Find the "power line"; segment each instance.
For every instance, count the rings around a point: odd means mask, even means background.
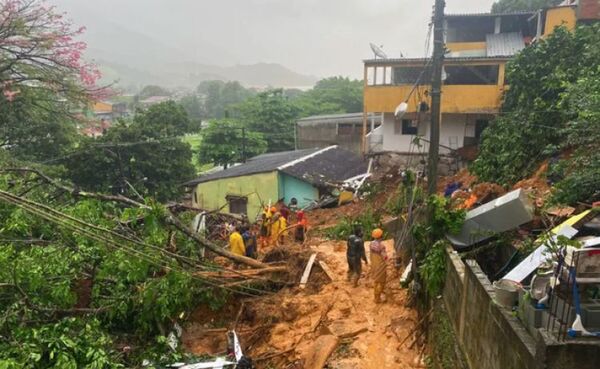
[[[117,243],[110,239],[69,222],[68,219],[78,220],[65,214],[45,206],[0,190],[0,199],[12,204],[51,222],[64,226],[79,234],[140,259],[159,267],[189,275],[191,278],[199,280],[209,285],[253,297],[259,296],[247,292],[239,291],[218,284],[219,280],[209,277],[199,278],[183,268],[171,266],[164,260],[158,259],[154,256],[147,254],[143,252]],[[240,287],[248,290],[252,290],[262,294],[272,294],[272,291],[263,290],[241,285]],[[211,271],[230,271],[215,267]],[[89,226],[86,222],[80,221],[80,222]],[[156,248],[157,246],[144,244]],[[52,210],[49,213],[47,209]]]

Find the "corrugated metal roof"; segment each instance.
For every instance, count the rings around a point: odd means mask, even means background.
[[[488,57],[507,56],[513,56],[526,47],[521,32],[515,32],[513,33],[508,33],[490,34],[486,35],[486,43],[487,55]]]
[[[298,125],[302,126],[307,125],[324,124],[347,123],[355,123],[362,122],[363,117],[363,113],[350,113],[348,114],[338,114],[324,115],[312,116],[304,118],[298,120]],[[368,119],[377,118],[381,115],[373,113],[370,113],[367,115]]]
[[[274,171],[280,166],[300,158],[311,154],[319,150],[318,148],[316,149],[310,149],[272,153],[264,154],[251,158],[245,163],[220,171],[200,176],[199,178],[185,183],[186,186],[190,186],[218,179],[237,177],[254,174]]]
[[[426,63],[429,59],[427,58],[396,58],[392,59],[367,59],[362,61],[366,64],[378,65],[379,64],[383,65],[396,64],[421,63]],[[487,56],[474,56],[472,57],[445,57],[444,62],[449,62],[476,61],[487,61],[502,60],[504,61],[510,59],[510,57],[498,56],[493,57]]]
[[[446,14],[443,16],[447,18],[464,17],[492,17],[505,16],[528,15],[532,15],[537,13],[534,11],[514,11],[516,12],[496,13],[483,12],[481,13],[460,13],[450,14]]]
[[[287,174],[316,185],[320,185],[330,181],[337,182],[365,173],[367,169],[367,163],[363,158],[349,151],[334,146],[327,149],[318,148],[265,154],[251,158],[246,163],[217,172],[205,175],[186,183],[185,186],[192,186],[202,183],[221,179],[245,176],[249,175],[274,171],[281,167],[280,171]]]

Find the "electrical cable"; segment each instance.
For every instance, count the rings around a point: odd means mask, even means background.
[[[4,191],[0,191],[0,199],[20,207],[51,222],[57,223],[69,228],[74,231],[108,246],[135,256],[157,266],[182,273],[188,274],[193,278],[204,282],[212,286],[229,290],[233,292],[242,293],[246,295],[255,297],[259,295],[250,294],[242,291],[237,291],[220,285],[210,280],[217,280],[214,278],[199,278],[195,276],[188,271],[182,268],[176,268],[169,265],[165,265],[165,261],[156,259],[140,251],[115,243],[114,241],[95,234],[90,231],[74,225],[63,219],[58,216],[46,213],[42,210],[36,208],[34,205],[28,204],[29,200],[23,199]],[[240,287],[256,291],[260,293],[273,293],[270,291],[256,289],[246,286],[240,286]],[[36,203],[30,202],[36,205],[41,205]]]

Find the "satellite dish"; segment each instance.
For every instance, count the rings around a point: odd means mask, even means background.
[[[375,60],[378,57],[382,59],[386,59],[388,58],[387,56],[380,46],[378,46],[372,43],[370,43],[370,46],[372,50],[375,55]]]
[[[405,102],[401,102],[395,110],[395,114],[394,112],[396,118],[399,119],[404,116],[404,115],[407,111],[408,107],[408,104]]]

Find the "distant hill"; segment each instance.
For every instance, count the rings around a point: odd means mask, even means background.
[[[127,88],[138,88],[145,85],[154,84],[170,87],[185,87],[194,88],[203,80],[237,80],[249,87],[302,87],[315,85],[316,77],[299,74],[279,64],[261,63],[246,65],[237,65],[238,58],[219,46],[197,39],[192,46],[171,42],[167,44],[139,31],[132,30],[128,25],[118,24],[89,10],[84,2],[71,2],[68,10],[77,22],[87,26],[84,38],[88,45],[86,57],[99,65],[104,77],[103,82],[108,83],[118,80],[118,85]]]
[[[103,76],[103,83],[109,83],[116,80],[119,86],[127,88],[138,88],[145,85],[155,84],[167,87],[182,87],[195,88],[200,82],[208,80],[238,81],[247,87],[311,87],[316,83],[317,77],[304,75],[294,72],[279,64],[269,63],[260,63],[249,65],[239,65],[224,67],[192,63],[171,63],[155,67],[135,67],[104,60],[98,60]]]

